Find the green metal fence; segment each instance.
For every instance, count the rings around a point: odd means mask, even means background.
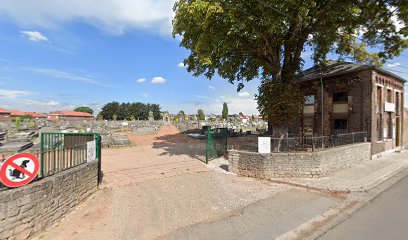
[[[99,134],[91,133],[41,133],[41,144],[40,155],[41,166],[39,174],[39,178],[45,177],[65,170],[87,162],[87,142],[96,140],[96,147],[97,159],[100,160],[100,147],[101,139]]]
[[[208,130],[206,154],[206,162],[208,165],[208,161],[217,158],[224,156],[227,152],[228,144],[228,129],[226,128],[219,128],[213,129],[209,128]]]
[[[40,150],[32,150],[28,149],[23,152],[30,153],[36,156],[40,161],[40,169],[38,174],[36,180],[52,175],[85,163],[87,162],[87,143],[90,141],[95,141],[95,146],[96,160],[98,160],[99,169],[98,174],[98,182],[100,183],[102,177],[101,166],[101,137],[99,134],[91,133],[41,133],[40,138]],[[0,158],[4,160],[8,157],[16,153],[17,152],[2,153]],[[0,183],[0,190],[4,190],[6,188]]]

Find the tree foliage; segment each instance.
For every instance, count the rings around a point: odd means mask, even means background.
[[[197,114],[197,119],[201,121],[205,120],[205,115],[203,110],[202,109],[198,109]]]
[[[270,118],[283,115],[289,112],[285,107],[291,104],[280,101],[282,95],[289,96],[288,101],[300,101],[290,106],[295,114],[302,109],[294,109],[304,101],[297,97],[297,91],[275,95],[270,95],[273,91],[266,93],[260,92],[267,89],[293,90],[304,61],[302,54],[306,46],[310,46],[315,64],[325,64],[328,53],[334,53],[341,59],[346,59],[370,64],[381,65],[394,56],[398,56],[408,45],[408,8],[405,0],[374,1],[369,0],[236,0],[179,0],[174,5],[173,36],[182,36],[180,45],[190,51],[190,55],[183,62],[194,76],[204,75],[210,79],[216,74],[232,83],[237,83],[238,92],[244,87],[244,82],[260,78],[261,82],[257,99],[260,112],[265,119],[276,124],[283,121]],[[399,29],[395,23],[395,18],[399,21],[403,27]],[[283,103],[280,107],[275,102]],[[286,122],[293,120],[288,118]]]
[[[132,103],[125,103],[111,102],[102,107],[102,109],[100,113],[103,117],[103,119],[112,120],[115,114],[118,120],[123,120],[127,119],[128,120],[133,119],[144,120],[148,120],[149,115],[149,111],[152,111],[154,119],[157,120],[161,119],[160,105],[156,104],[146,104],[138,102]]]
[[[224,102],[223,104],[222,115],[222,119],[227,119],[228,117],[228,107],[227,103]]]
[[[76,112],[81,112],[88,113],[92,115],[94,112],[90,107],[84,106],[80,106],[82,107],[78,107],[73,110]]]
[[[269,116],[270,119],[273,119],[273,123],[278,126],[282,126],[287,125],[287,121],[293,121],[299,118],[302,109],[304,104],[304,98],[303,94],[297,86],[293,84],[284,84],[281,82],[268,82],[260,86],[258,101],[259,104],[264,107],[260,109],[260,114],[263,116]],[[274,99],[274,101],[269,101],[270,97]]]

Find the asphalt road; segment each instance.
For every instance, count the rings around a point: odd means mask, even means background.
[[[408,176],[407,176],[388,189],[367,205],[354,214],[344,222],[338,225],[319,239],[322,240],[340,239],[344,240],[351,239],[374,240],[378,239],[385,240],[397,240],[399,239],[404,240],[408,239]]]

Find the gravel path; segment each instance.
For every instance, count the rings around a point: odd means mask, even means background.
[[[196,223],[216,221],[238,213],[244,207],[265,198],[271,197],[288,190],[288,188],[280,185],[276,185],[247,178],[240,178],[230,175],[222,174],[210,171],[145,182],[140,184],[101,190],[96,195],[67,217],[57,226],[40,235],[39,239],[154,239],[174,231],[179,228],[188,226]]]

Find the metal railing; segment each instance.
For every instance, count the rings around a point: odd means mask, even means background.
[[[367,132],[355,132],[353,133],[339,134],[328,136],[312,136],[294,137],[290,136],[278,137],[271,137],[271,152],[308,152],[319,151],[324,150],[329,148],[333,148],[345,145],[367,142]],[[241,150],[256,152],[258,151],[258,146],[257,137],[250,136],[242,138],[238,141],[233,144],[228,144],[228,149]]]
[[[23,152],[33,154],[40,160],[40,169],[36,179],[37,180],[41,179],[77,166],[87,162],[87,142],[96,140],[96,156],[99,161],[101,157],[101,138],[99,134],[91,133],[41,133],[41,141],[39,150],[26,150]],[[4,161],[8,157],[19,152],[6,152],[1,154],[0,155],[0,162]],[[4,190],[6,188],[0,183],[0,190]],[[98,164],[102,164],[100,160]]]

